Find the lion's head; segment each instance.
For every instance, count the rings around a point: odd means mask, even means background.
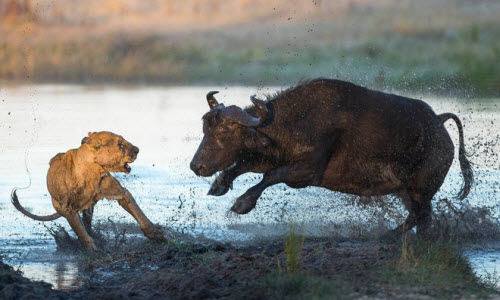
[[[139,151],[139,148],[130,143],[121,136],[110,132],[102,131],[104,132],[96,132],[90,133],[82,141],[82,145],[85,144],[89,146],[95,156],[95,162],[102,166],[106,171],[113,172],[121,172],[130,173],[131,168],[128,164],[134,162]]]

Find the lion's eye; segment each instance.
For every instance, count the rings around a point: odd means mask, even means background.
[[[124,147],[124,145],[120,143],[119,145],[118,143],[119,148],[123,149]]]

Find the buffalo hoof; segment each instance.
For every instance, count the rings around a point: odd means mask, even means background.
[[[236,200],[236,201],[231,208],[231,212],[232,211],[238,214],[245,214],[249,212],[256,206],[257,200],[256,198],[250,195],[248,196],[244,195],[240,197]]]
[[[227,193],[230,188],[232,189],[232,183],[226,183],[224,179],[221,177],[217,177],[213,183],[212,184],[208,193],[208,195],[217,196],[221,196]]]

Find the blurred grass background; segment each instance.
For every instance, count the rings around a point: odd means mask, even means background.
[[[335,1],[313,0],[275,1],[251,0],[169,0],[0,0],[0,81],[49,82],[185,85],[198,84],[289,85],[300,79],[321,76],[343,79],[379,89],[464,96],[500,96],[500,0],[343,0]]]

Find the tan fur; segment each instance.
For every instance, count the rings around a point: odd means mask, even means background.
[[[98,200],[105,198],[111,200],[115,200],[137,220],[144,233],[148,238],[156,240],[164,240],[163,232],[152,224],[139,207],[130,193],[112,176],[109,172],[122,172],[129,173],[128,163],[132,163],[136,158],[139,149],[120,136],[110,132],[89,133],[88,137],[84,138],[79,148],[70,150],[65,153],[60,153],[51,159],[47,177],[47,186],[52,198],[53,205],[58,214],[66,218],[82,243],[88,250],[96,250],[95,245],[91,237],[91,223],[93,207]],[[83,211],[83,225],[78,215],[79,211]]]

